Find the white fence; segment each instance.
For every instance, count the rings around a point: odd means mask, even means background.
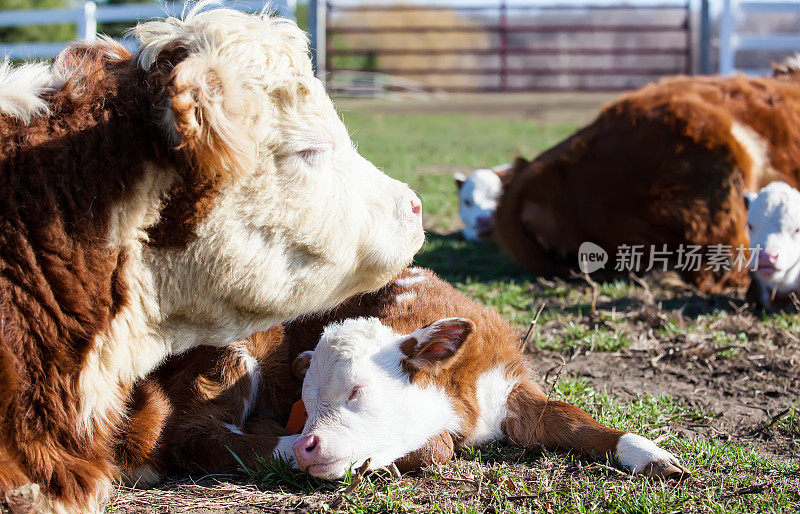
[[[37,25],[72,24],[77,25],[77,38],[91,40],[96,39],[98,23],[128,22],[132,25],[139,21],[171,15],[180,15],[187,6],[182,2],[125,4],[119,5],[99,5],[92,1],[85,1],[81,7],[66,9],[16,10],[0,11],[0,27],[7,27]],[[66,42],[30,42],[28,43],[0,43],[0,56],[6,55],[14,59],[37,59],[53,57],[65,46]],[[256,12],[268,7],[275,10],[279,16],[294,18],[294,2],[286,0],[238,0],[230,4],[226,3],[227,7],[247,12]],[[136,46],[133,40],[120,39],[119,42],[131,50]]]
[[[745,34],[739,32],[738,25],[749,15],[756,13],[782,13],[796,15],[800,15],[800,2],[790,2],[725,0],[720,20],[719,33],[719,65],[718,70],[720,74],[732,74],[736,69],[736,56],[739,51],[757,50],[762,51],[783,51],[800,52],[800,34],[761,35]],[[763,74],[767,69],[740,69],[740,71],[750,74]]]

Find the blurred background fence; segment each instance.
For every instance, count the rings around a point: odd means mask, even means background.
[[[283,16],[295,17],[309,32],[318,73],[332,91],[355,95],[372,95],[386,90],[480,92],[621,90],[634,88],[661,77],[681,73],[735,72],[768,73],[770,61],[778,61],[800,50],[800,1],[692,0],[440,0],[435,3],[416,0],[264,0],[236,0],[225,4],[244,11],[260,11],[266,6]],[[129,3],[125,0],[0,0],[0,53],[15,59],[39,59],[52,57],[72,38],[94,39],[99,31],[111,34],[131,49],[135,43],[124,38],[124,30],[141,20],[182,13],[184,3]]]

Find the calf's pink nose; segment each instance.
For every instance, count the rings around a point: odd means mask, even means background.
[[[765,251],[761,251],[758,255],[758,263],[760,267],[766,265],[770,266],[774,265],[777,261],[778,257],[777,253],[773,252]]]
[[[303,470],[315,461],[319,454],[319,438],[315,435],[303,434],[295,442],[292,447],[298,467]]]

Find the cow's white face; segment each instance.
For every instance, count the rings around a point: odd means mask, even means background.
[[[495,170],[485,169],[478,169],[467,178],[460,174],[455,175],[459,198],[459,213],[465,226],[462,233],[468,241],[478,241],[490,238],[494,222],[494,214],[500,197],[502,193],[502,186],[501,181]],[[497,168],[508,168],[507,164]]]
[[[408,263],[424,241],[419,200],[407,185],[386,176],[357,152],[320,81],[313,76],[303,34],[290,22],[220,10],[197,14],[186,21],[152,22],[137,29],[145,45],[139,60],[156,62],[159,51],[178,40],[190,53],[174,70],[165,123],[184,147],[194,150],[203,166],[221,169],[225,177],[186,247],[152,251],[151,264],[159,280],[161,312],[167,314],[178,348],[193,344],[199,332],[207,344],[223,344],[304,313],[334,306],[350,295],[380,287]]]
[[[765,187],[750,201],[747,220],[750,237],[750,248],[761,247],[758,256],[757,269],[754,273],[768,291],[775,289],[782,295],[800,288],[800,192],[782,182],[773,182]]]
[[[353,465],[359,465],[370,457],[370,469],[384,467],[410,452],[422,447],[430,438],[445,431],[458,432],[460,421],[446,392],[432,383],[423,384],[413,380],[414,371],[423,369],[433,374],[447,365],[475,326],[468,319],[446,318],[406,336],[400,336],[374,318],[359,318],[328,325],[312,357],[303,385],[303,398],[308,416],[303,432],[293,446],[296,465],[314,476],[329,479],[341,477]]]

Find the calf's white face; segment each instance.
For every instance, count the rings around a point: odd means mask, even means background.
[[[460,421],[445,391],[432,384],[421,384],[411,378],[416,371],[423,370],[433,373],[448,366],[466,338],[475,328],[471,321],[458,318],[446,318],[422,328],[407,336],[398,335],[375,318],[356,318],[329,325],[325,330],[311,360],[304,380],[302,396],[308,416],[302,435],[294,442],[293,451],[298,467],[317,477],[332,479],[343,476],[349,467],[359,465],[369,458],[371,470],[386,466],[404,455],[421,447],[432,437],[445,431],[458,432]]]
[[[781,295],[800,289],[800,192],[782,182],[773,182],[760,190],[758,195],[750,199],[747,218],[751,248],[760,248],[755,276],[768,295],[774,290]]]
[[[459,213],[465,226],[461,233],[468,241],[477,241],[484,240],[490,237],[493,228],[495,211],[502,192],[502,184],[497,172],[507,169],[510,165],[502,165],[492,169],[478,169],[468,177],[458,173],[454,177],[458,188],[459,202]]]
[[[221,183],[209,210],[194,229],[193,237],[187,247],[151,250],[147,257],[158,288],[161,312],[169,321],[175,351],[192,344],[199,332],[207,344],[224,344],[304,313],[334,306],[350,295],[379,288],[410,261],[424,240],[420,201],[408,186],[385,175],[358,153],[324,89],[312,73],[304,34],[290,21],[217,9],[180,19],[145,23],[136,29],[143,45],[139,60],[146,69],[156,61],[161,51],[179,44],[189,53],[174,69],[171,102],[165,109],[166,128],[185,145],[204,143],[203,163],[223,169],[227,179]]]

